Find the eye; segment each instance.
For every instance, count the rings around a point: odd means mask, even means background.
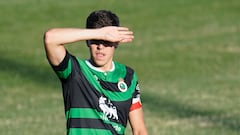
[[[100,45],[101,44],[107,47],[110,46],[110,47],[114,46],[117,47],[118,43],[116,42],[112,42],[101,40],[90,40],[89,43],[92,44]]]

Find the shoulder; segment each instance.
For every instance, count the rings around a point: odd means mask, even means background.
[[[120,76],[123,76],[126,80],[131,81],[129,80],[133,80],[137,81],[138,80],[137,75],[134,69],[131,67],[117,62],[113,62],[115,63],[115,73],[120,74]]]
[[[135,72],[134,69],[129,66],[116,62],[114,62],[115,68],[116,70],[120,71],[124,71],[128,73],[134,73]]]

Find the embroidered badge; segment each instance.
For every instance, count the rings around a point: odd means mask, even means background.
[[[111,101],[106,98],[102,96],[99,98],[99,106],[101,110],[102,110],[104,115],[103,119],[107,120],[106,118],[114,119],[118,120],[118,115],[116,106],[114,106],[111,102]]]
[[[120,78],[118,82],[118,89],[123,92],[126,92],[128,88],[127,84],[126,84],[122,78]]]

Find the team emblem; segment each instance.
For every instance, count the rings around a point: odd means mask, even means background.
[[[99,98],[99,106],[102,111],[103,111],[104,117],[102,118],[106,118],[106,117],[111,119],[115,119],[118,120],[118,117],[116,105],[115,107],[111,102],[111,101],[106,98],[102,96]]]
[[[123,92],[126,92],[128,88],[127,85],[121,77],[118,82],[118,89]]]

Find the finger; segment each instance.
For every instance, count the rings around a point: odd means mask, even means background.
[[[117,27],[119,31],[128,31],[129,29],[130,28],[124,27]]]
[[[120,31],[120,34],[123,35],[133,35],[133,32],[131,31]]]
[[[131,34],[125,34],[121,36],[121,39],[133,39],[135,37]]]
[[[120,43],[124,43],[131,42],[133,41],[134,37],[129,37],[131,38],[122,38],[124,39],[120,40]]]
[[[133,39],[124,39],[119,42],[121,43],[128,43],[133,41]]]

